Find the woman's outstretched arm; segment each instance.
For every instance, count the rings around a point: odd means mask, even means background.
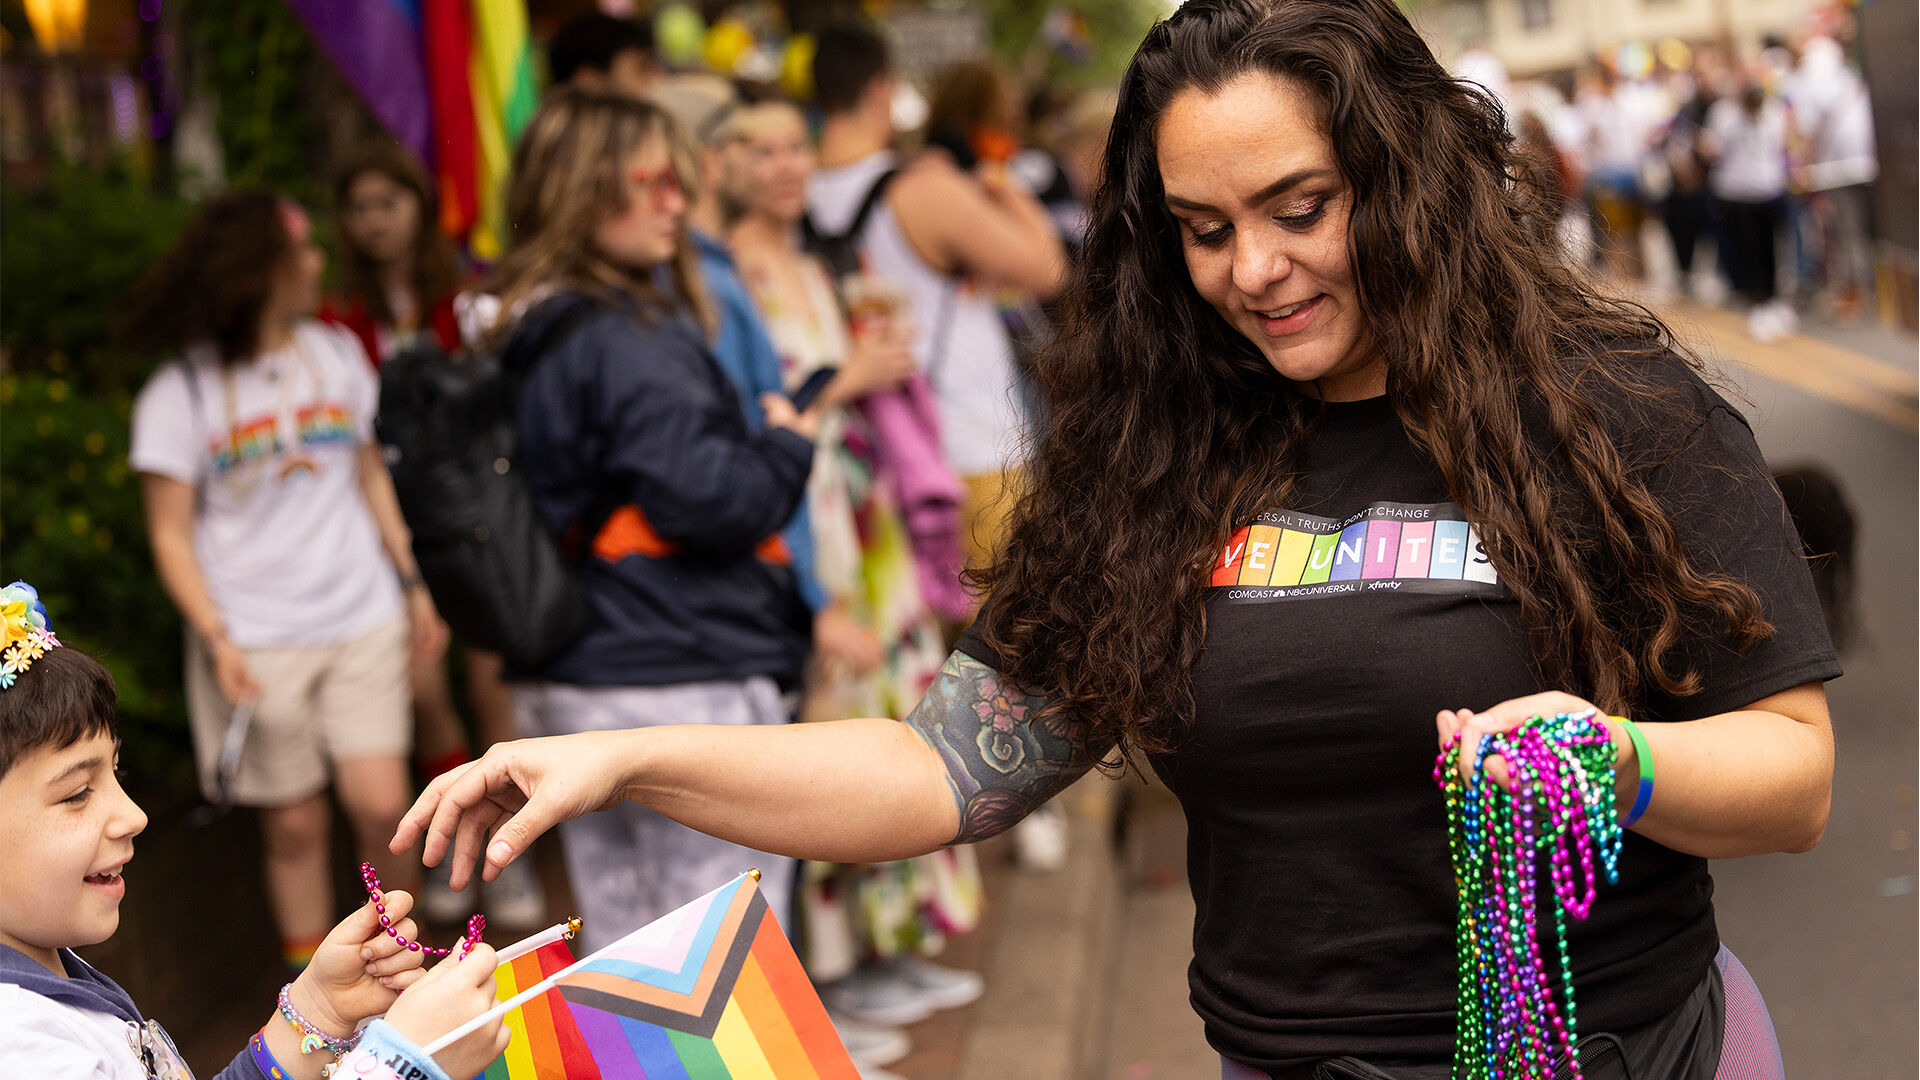
[[[485,845],[487,880],[557,823],[633,799],[701,832],[760,850],[800,858],[842,862],[888,861],[998,834],[1086,772],[1091,765],[1040,697],[1008,688],[989,667],[955,652],[907,722],[873,719],[759,727],[677,725],[543,738],[495,745],[482,759],[434,779],[404,818],[391,845],[399,853],[425,838],[424,862],[435,866],[452,851],[451,884],[462,889]]]

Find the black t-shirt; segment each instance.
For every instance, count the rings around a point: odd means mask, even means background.
[[[1382,398],[1332,405],[1307,450],[1296,505],[1267,512],[1232,537],[1213,569],[1206,648],[1194,670],[1195,716],[1191,734],[1151,764],[1182,802],[1189,826],[1189,877],[1197,909],[1189,987],[1211,1042],[1228,1056],[1272,1071],[1334,1055],[1439,1060],[1451,1054],[1455,1016],[1455,886],[1448,858],[1443,797],[1432,779],[1438,710],[1485,707],[1539,690],[1514,600],[1496,578],[1478,538]],[[1795,532],[1744,420],[1677,362],[1670,377],[1691,408],[1685,431],[1615,431],[1627,460],[1663,460],[1646,477],[1694,558],[1754,587],[1776,634],[1743,655],[1703,635],[1687,652],[1704,676],[1702,692],[1680,700],[1650,692],[1632,711],[1639,721],[1682,721],[1735,709],[1782,690],[1840,674]],[[1705,975],[1718,946],[1707,863],[1628,833],[1617,886],[1604,888],[1588,920],[1569,929],[1581,1031],[1634,1027],[1676,1009]],[[958,648],[993,667],[993,651],[971,629]]]

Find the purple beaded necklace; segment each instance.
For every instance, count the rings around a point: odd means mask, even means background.
[[[387,911],[381,882],[371,862],[363,862],[361,870],[365,888],[376,908],[382,930],[404,948],[431,956],[447,956],[453,949],[428,947],[416,940],[410,940],[396,930]],[[475,914],[468,919],[466,932],[461,941],[460,954],[463,959],[480,942],[485,923],[484,915]]]
[[[1450,855],[1461,895],[1455,938],[1458,961],[1458,1024],[1453,1080],[1551,1080],[1561,1062],[1570,1063],[1575,1080],[1581,1075],[1573,1050],[1577,1028],[1566,921],[1588,916],[1598,887],[1593,858],[1598,854],[1608,883],[1617,881],[1617,862],[1624,834],[1615,810],[1613,745],[1597,711],[1531,717],[1513,731],[1480,740],[1469,782],[1459,772],[1460,738],[1457,733],[1437,758],[1433,779],[1446,795]],[[1556,998],[1540,940],[1540,866],[1544,860],[1551,888],[1554,961],[1563,986]],[[1512,790],[1491,780],[1483,766],[1489,753],[1502,756],[1512,777]]]

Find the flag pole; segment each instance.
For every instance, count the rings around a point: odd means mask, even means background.
[[[497,953],[497,963],[505,963],[555,942],[572,939],[580,930],[583,922],[577,915],[565,921],[504,948]]]

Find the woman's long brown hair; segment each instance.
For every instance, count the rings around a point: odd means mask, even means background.
[[[418,309],[418,317],[424,325],[434,305],[452,296],[462,283],[458,250],[439,228],[439,205],[430,178],[412,154],[390,139],[373,140],[355,149],[339,171],[333,194],[336,218],[343,220],[348,211],[352,186],[363,174],[378,173],[412,193],[419,204],[418,226],[411,249],[410,283]],[[376,324],[392,325],[396,320],[376,262],[353,242],[348,230],[341,228],[341,258],[346,296],[361,301]]]
[[[1391,0],[1191,0],[1149,33],[1126,74],[1061,331],[1035,368],[1046,412],[1030,457],[1028,491],[1013,510],[1004,558],[974,580],[993,595],[984,631],[1008,678],[1048,696],[1081,724],[1087,744],[1150,753],[1169,749],[1193,718],[1192,671],[1205,642],[1205,573],[1234,528],[1295,493],[1300,455],[1323,409],[1286,381],[1194,291],[1161,186],[1155,141],[1160,114],[1184,91],[1216,92],[1238,76],[1257,72],[1291,80],[1315,98],[1354,202],[1347,240],[1361,304],[1388,367],[1387,393],[1416,450],[1436,467],[1446,491],[1483,533],[1500,579],[1515,597],[1542,684],[1581,694],[1609,711],[1623,711],[1653,687],[1678,696],[1698,689],[1675,646],[1703,628],[1744,647],[1770,632],[1751,589],[1693,565],[1645,482],[1646,454],[1627,460],[1607,435],[1628,402],[1637,425],[1684,439],[1699,413],[1668,388],[1684,359],[1663,323],[1640,307],[1607,299],[1562,262],[1538,222],[1538,195],[1516,163],[1500,106],[1477,87],[1450,79]]]
[[[544,289],[557,288],[635,299],[650,316],[684,305],[711,337],[716,322],[698,271],[697,256],[683,222],[670,273],[676,296],[663,295],[650,272],[617,267],[596,250],[592,236],[602,216],[625,208],[625,164],[649,139],[662,139],[671,150],[674,169],[684,181],[696,175],[670,116],[656,105],[624,96],[563,87],[549,93],[521,136],[513,158],[507,205],[512,244],[490,274],[486,288],[501,299],[501,323],[494,328],[496,338],[508,329],[522,303]]]

